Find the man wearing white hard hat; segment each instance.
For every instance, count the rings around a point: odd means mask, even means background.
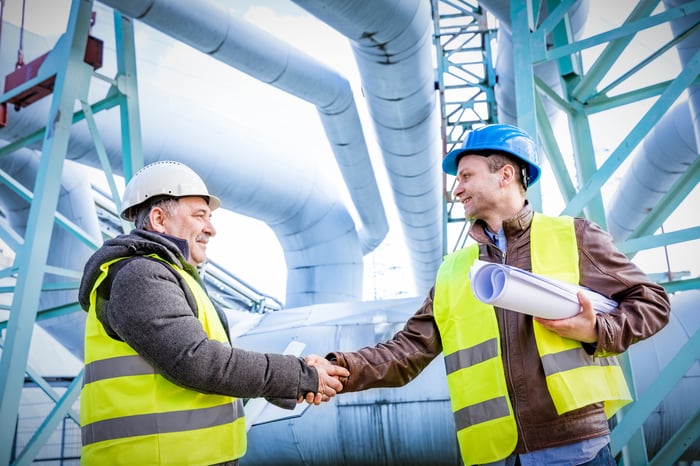
[[[300,358],[288,355],[259,353],[233,348],[229,340],[225,315],[217,310],[204,290],[197,268],[205,262],[208,242],[217,233],[210,216],[221,204],[217,197],[209,193],[203,180],[187,166],[174,161],[163,161],[148,165],[135,174],[124,190],[121,217],[136,224],[131,232],[106,241],[87,262],[79,293],[80,304],[88,312],[85,340],[85,379],[81,394],[82,464],[167,465],[193,465],[236,464],[246,451],[245,420],[241,398],[264,397],[282,407],[293,408],[302,396],[317,404],[335,395],[343,387],[334,376],[347,375],[346,369],[311,368]]]

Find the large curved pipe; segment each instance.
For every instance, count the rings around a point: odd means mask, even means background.
[[[696,30],[678,44],[675,48],[679,56],[682,69],[689,62],[700,47],[700,30]],[[691,119],[695,131],[696,141],[700,141],[700,85],[695,85],[688,88],[688,99],[690,106]],[[691,15],[684,15],[672,21],[670,24],[673,35],[677,37],[694,27],[700,23],[700,13],[696,13]],[[663,0],[666,9],[678,7],[690,2],[690,0]]]
[[[608,227],[611,234],[618,241],[625,240],[632,234],[649,212],[698,158],[698,141],[700,141],[700,85],[695,85],[688,89],[688,101],[680,102],[666,114],[638,147],[632,157],[629,172],[631,176],[624,177],[609,204],[607,216]],[[695,31],[676,46],[682,67],[684,67],[700,47],[700,31]],[[700,22],[700,13],[681,17],[671,22],[671,28],[674,36],[679,36]],[[664,0],[665,8],[673,8],[688,2],[685,0]]]
[[[177,160],[188,164],[204,178],[211,190],[222,198],[224,208],[261,220],[269,225],[281,243],[288,269],[286,305],[292,307],[323,302],[362,300],[362,250],[354,223],[337,192],[316,166],[302,163],[302,156],[294,157],[297,149],[286,147],[282,150],[270,142],[253,140],[247,131],[221,116],[213,121],[210,110],[202,102],[194,101],[181,89],[164,86],[158,81],[149,81],[144,72],[139,82],[142,139],[145,163],[167,159]],[[0,130],[0,139],[8,141],[18,139],[44,126],[48,115],[48,98],[17,111],[10,109],[8,126]],[[118,113],[114,109],[96,114],[95,119],[112,166],[116,173],[122,173],[120,122]],[[67,158],[94,167],[99,166],[92,138],[84,124],[72,126]],[[41,39],[25,30],[24,41],[25,56],[30,59],[44,52]],[[11,69],[14,63],[13,53],[3,53],[0,62],[2,69]],[[107,93],[106,84],[93,80],[91,94],[97,96]],[[282,183],[267,174],[284,173],[286,182]],[[99,18],[107,19],[110,15],[98,15],[97,34],[100,27],[108,27]],[[147,61],[139,60],[139,70],[152,66]],[[5,23],[5,36],[13,26]],[[194,82],[185,85],[195,86]]]
[[[199,0],[195,3],[175,0],[99,0],[124,15],[139,20],[166,34],[262,81],[303,99],[316,106],[341,172],[362,224],[358,232],[364,253],[370,252],[380,244],[388,232],[388,225],[350,85],[346,79],[308,55],[279,40],[270,34],[236,17],[231,10],[220,3],[208,0]]]
[[[511,30],[510,5],[510,0],[483,0],[480,4],[499,20],[498,51],[495,67],[498,77],[494,90],[498,111],[499,123],[517,124],[515,97],[515,76]],[[554,61],[548,61],[535,66],[534,73],[539,78],[551,89],[555,91],[561,91],[561,80],[558,69],[558,64]],[[572,28],[572,33],[576,36],[583,30],[588,12],[588,0],[579,0],[569,11]],[[544,99],[544,106],[548,116],[554,119],[558,114],[557,109],[548,99]],[[542,2],[539,18],[546,17],[546,3]]]
[[[83,166],[67,160],[63,169],[57,210],[87,234],[94,243],[101,242],[101,232],[98,221],[95,205],[92,199],[92,188]],[[92,249],[64,228],[54,223],[47,264],[54,267],[67,270],[73,274],[65,277],[47,272],[44,277],[44,283],[76,282],[82,272],[85,262],[92,253]],[[71,352],[82,359],[83,347],[84,313],[72,313],[61,317],[38,321],[40,325]],[[0,169],[30,191],[34,186],[41,155],[28,149],[22,149],[0,159]],[[26,230],[30,204],[5,185],[0,183],[0,214],[17,233],[23,236]],[[40,298],[40,309],[54,308],[77,301],[77,290],[57,290],[55,291],[43,291]]]
[[[432,27],[430,3],[422,0],[396,1],[382,0],[369,2],[361,0],[292,0],[298,5],[349,38],[361,76],[363,89],[376,132],[378,144],[381,148],[414,271],[417,292],[420,296],[434,283],[435,275],[442,260],[442,228],[440,152],[438,110],[435,99],[435,79],[432,60]]]
[[[697,159],[698,153],[690,107],[686,100],[675,106],[649,133],[632,156],[631,162],[626,176],[622,178],[610,201],[607,216],[608,230],[615,240],[619,241],[627,239],[653,208],[671,188],[677,179],[686,172]]]

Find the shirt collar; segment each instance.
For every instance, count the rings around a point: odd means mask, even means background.
[[[177,237],[163,233],[153,232],[165,238],[176,245],[179,250],[186,261],[190,260],[189,259],[189,245],[187,240]]]
[[[527,200],[526,200],[522,209],[512,217],[503,221],[501,228],[504,236],[510,238],[517,235],[529,227],[532,220],[533,213],[531,206]],[[494,233],[488,231],[486,224],[483,220],[477,220],[472,223],[468,235],[478,242],[485,243],[489,241],[493,241],[493,237]]]
[[[484,230],[486,234],[491,240],[500,250],[505,251],[506,245],[506,239],[503,227],[499,228],[498,232],[494,233],[489,230],[487,226],[484,226]]]

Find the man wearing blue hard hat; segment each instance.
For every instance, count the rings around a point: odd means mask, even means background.
[[[430,293],[419,310],[391,340],[353,352],[332,352],[325,357],[309,356],[309,364],[338,364],[350,370],[342,393],[378,387],[403,386],[413,379],[438,355],[443,352],[460,454],[464,464],[531,465],[616,465],[609,446],[609,417],[632,399],[616,357],[634,343],[652,336],[668,323],[670,308],[667,294],[615,248],[610,236],[596,225],[582,218],[552,217],[533,212],[525,196],[527,188],[537,182],[541,173],[535,141],[523,129],[496,123],[468,132],[462,147],[447,153],[442,163],[443,171],[456,177],[455,197],[463,204],[466,217],[472,222],[469,234],[474,243],[445,257]],[[476,260],[509,265],[594,290],[619,303],[610,313],[597,314],[588,298],[579,293],[580,313],[567,319],[548,320],[482,303],[476,299],[470,285],[469,271]]]
[[[468,132],[462,148],[457,149],[448,153],[443,160],[442,166],[445,173],[456,176],[459,160],[465,155],[480,155],[486,157],[498,154],[509,156],[520,171],[520,179],[525,189],[537,182],[541,173],[535,142],[529,135],[519,128],[510,125],[494,124]]]

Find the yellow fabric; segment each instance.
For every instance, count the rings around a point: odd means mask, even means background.
[[[632,400],[622,369],[614,356],[608,358],[615,363],[610,365],[588,365],[550,375],[546,379],[549,390],[558,413],[561,414],[594,403],[603,401],[606,414],[609,418],[618,410]],[[535,213],[531,227],[532,272],[574,284],[579,284],[578,249],[574,226],[574,219],[568,216],[550,217]],[[533,320],[535,334],[540,356],[555,354],[568,350],[582,348],[578,341],[560,337]],[[581,349],[582,357],[593,359]]]
[[[127,465],[208,465],[243,457],[246,449],[245,419],[242,415],[233,422],[183,431],[131,436],[117,439],[100,441],[83,446],[81,463],[87,465],[122,464]],[[154,371],[149,374],[107,378],[84,384],[81,394],[81,427],[91,429],[93,423],[104,420],[121,419],[129,420],[130,416],[170,413],[179,414],[210,408],[231,406],[231,410],[236,412],[235,404],[241,402],[232,397],[199,393],[174,384]],[[90,307],[86,323],[85,344],[85,366],[92,362],[138,355],[130,346],[107,335],[95,312],[97,301],[97,289],[107,276],[110,266],[120,259],[103,264],[90,296]],[[229,345],[226,333],[211,302],[199,283],[183,269],[170,264],[186,281],[197,303],[199,320],[210,338]]]
[[[504,397],[508,408],[508,415],[458,428],[457,436],[464,465],[489,463],[505,458],[512,453],[517,443],[517,427],[508,395],[500,349],[500,337],[497,320],[492,306],[479,302],[472,293],[468,272],[480,252],[477,244],[447,255],[438,272],[433,305],[434,317],[439,328],[446,360],[458,351],[471,349],[491,339],[496,339],[497,356],[450,373],[447,377],[453,411],[457,422],[460,411],[485,401]],[[631,399],[620,365],[585,365],[581,367],[549,375],[546,381],[559,415],[592,403],[604,401],[608,417]],[[578,254],[573,217],[549,217],[535,213],[531,231],[531,253],[533,272],[577,284],[579,279]],[[580,342],[560,337],[533,321],[540,357],[572,349],[584,352]]]
[[[453,412],[498,397],[505,397],[510,415],[457,430],[457,434],[461,455],[465,465],[488,463],[504,458],[514,450],[517,442],[517,428],[508,397],[508,393],[499,346],[496,357],[448,374],[447,379]],[[499,338],[498,326],[493,307],[479,302],[472,293],[467,272],[478,255],[478,246],[474,245],[449,255],[440,267],[437,277],[433,307],[435,320],[439,328],[445,357],[465,348],[471,348],[490,339]]]
[[[221,439],[230,438],[231,424],[194,431],[167,433],[156,435],[139,436],[108,442],[113,445],[100,445],[107,442],[99,442],[99,448],[84,449],[81,458],[81,465],[135,466],[133,465],[202,466],[210,465],[214,461],[221,462],[234,460],[229,454],[231,440],[225,440],[230,445],[223,445]],[[243,421],[239,419],[234,426]],[[244,420],[241,426],[245,430]],[[223,459],[211,460],[218,457]]]

